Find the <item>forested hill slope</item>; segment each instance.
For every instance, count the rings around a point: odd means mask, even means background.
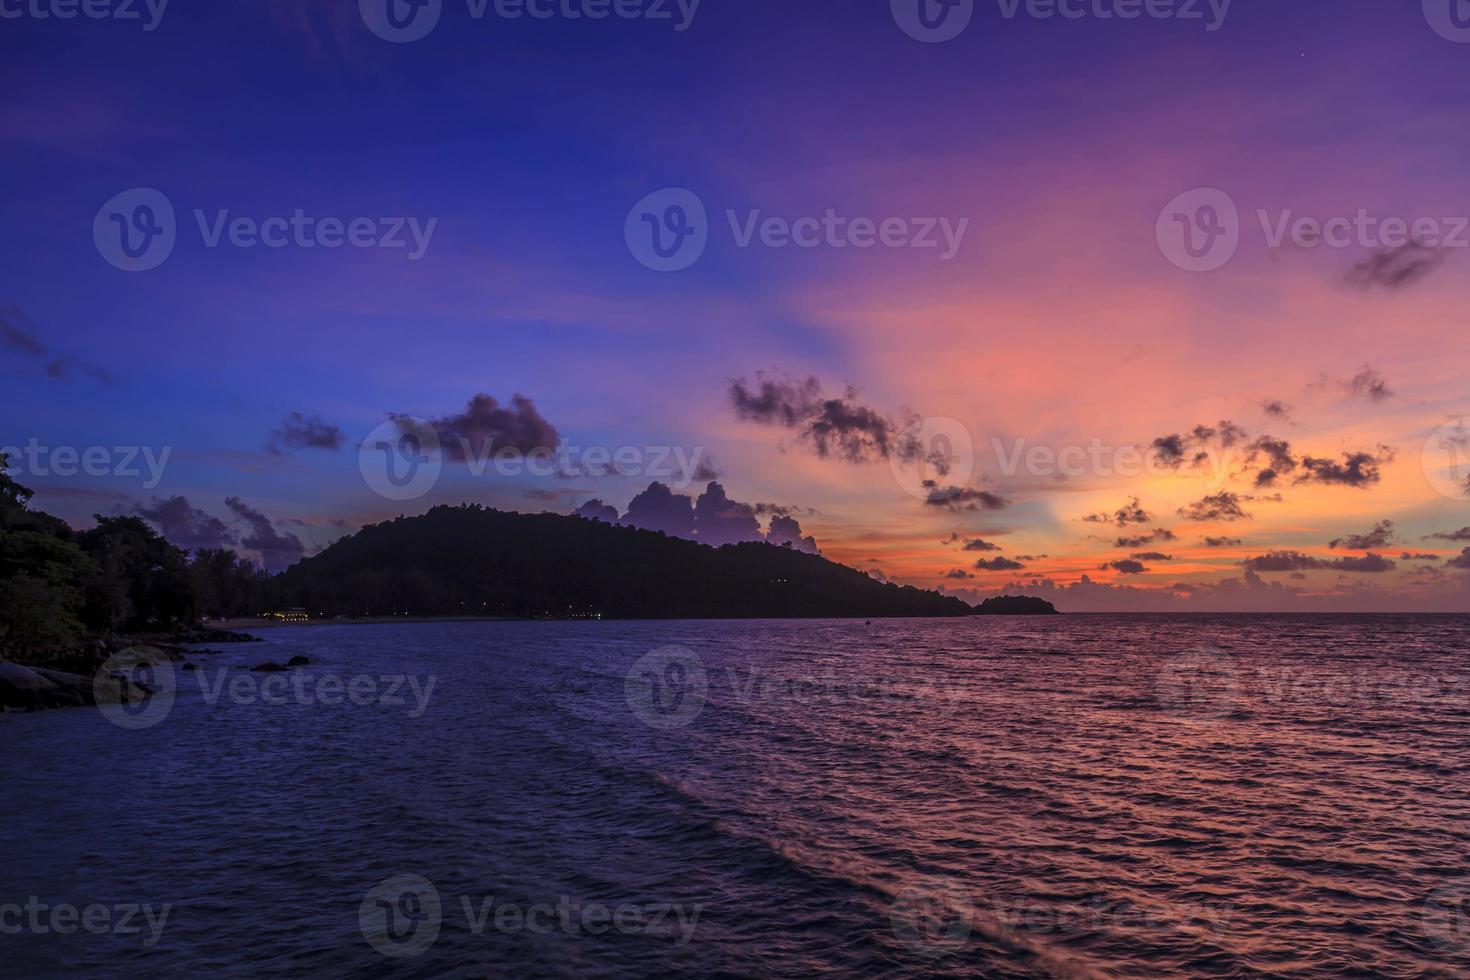
[[[718,549],[654,532],[555,514],[527,515],[465,505],[437,507],[425,514],[369,526],[285,571],[272,584],[281,605],[303,607],[315,616],[441,615],[602,616],[613,618],[729,618],[961,616],[972,612],[966,602],[934,592],[878,582],[864,573],[817,556],[760,543],[729,545]]]

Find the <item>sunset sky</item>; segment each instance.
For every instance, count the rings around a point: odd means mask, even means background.
[[[931,44],[906,35],[888,1],[791,3],[764,0],[667,3],[672,18],[474,17],[464,0],[445,0],[438,25],[422,40],[393,44],[370,31],[355,0],[172,0],[156,23],[23,16],[0,21],[0,80],[13,96],[0,102],[0,171],[9,190],[0,249],[0,390],[12,422],[0,445],[49,450],[12,468],[42,508],[85,527],[96,513],[144,513],[182,546],[227,542],[278,567],[367,523],[466,500],[513,510],[570,512],[595,498],[622,514],[654,478],[696,498],[715,473],[737,515],[794,517],[828,557],[898,581],[978,599],[1005,589],[1053,598],[1063,610],[1470,610],[1470,429],[1470,332],[1466,332],[1470,36],[1417,2],[1237,2],[1216,19],[1100,18],[1090,2],[1074,20],[981,1],[959,37]],[[358,447],[392,415],[486,444],[678,450],[698,474],[503,476],[447,453],[433,489],[409,501],[386,500],[365,480]],[[314,221],[370,219],[376,235],[402,223],[403,247],[206,244],[219,219],[291,217],[298,209]],[[174,250],[154,269],[124,272],[101,253],[112,213],[133,215],[135,187],[156,189],[176,211]],[[705,210],[706,249],[684,269],[656,271],[633,241],[646,213],[667,219],[667,188],[686,189]],[[168,451],[162,473],[56,476],[57,447]],[[1179,222],[1224,199],[1235,252],[1212,271],[1190,271]],[[935,247],[859,246],[808,221],[810,248],[758,230],[764,219],[822,219],[832,211],[846,235],[887,225],[895,242],[928,229]],[[961,447],[946,468],[913,460],[914,433]],[[1338,221],[1334,232],[1279,231],[1301,217]],[[1394,220],[1433,242],[1395,240]]]

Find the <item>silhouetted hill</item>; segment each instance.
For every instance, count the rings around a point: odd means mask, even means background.
[[[973,611],[967,603],[938,593],[878,582],[862,572],[817,556],[761,543],[732,544],[718,549],[649,531],[554,514],[524,515],[463,504],[370,526],[290,568],[272,582],[272,593],[281,606],[301,606],[316,616],[422,615],[601,616],[612,618],[729,618],[963,616]]]
[[[975,608],[975,613],[982,615],[1055,615],[1059,613],[1050,602],[1039,598],[1024,596],[998,596],[987,599]]]

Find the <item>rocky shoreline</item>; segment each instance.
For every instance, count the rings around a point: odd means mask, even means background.
[[[152,694],[147,685],[133,677],[134,670],[152,665],[184,661],[188,656],[209,655],[220,651],[208,649],[208,645],[259,642],[258,637],[221,629],[196,628],[169,632],[103,636],[91,638],[82,647],[48,660],[44,666],[0,660],[0,712],[22,712],[103,704],[138,704]]]

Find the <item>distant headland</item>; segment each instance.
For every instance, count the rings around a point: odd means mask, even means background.
[[[1048,601],[1034,597],[1005,595],[987,599],[974,608],[976,615],[1059,615],[1058,610]]]

